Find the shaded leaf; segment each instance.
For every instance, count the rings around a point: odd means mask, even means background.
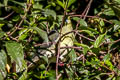
[[[23,46],[20,44],[16,42],[6,42],[6,48],[9,56],[10,56],[13,62],[14,60],[20,69],[21,70],[23,70],[26,66],[24,59]]]
[[[40,57],[47,63],[48,63],[48,57],[44,56]]]
[[[24,13],[23,9],[20,7],[19,8],[15,6],[11,6],[12,9],[17,13]]]
[[[10,1],[23,7],[25,7],[25,3],[19,2],[15,0],[8,0]]]
[[[20,73],[22,73],[18,80],[25,80],[27,77],[27,70],[24,70]]]
[[[80,46],[83,48],[83,53],[86,54],[87,52],[90,48],[90,47],[84,44],[76,43],[75,44],[75,45]]]
[[[77,56],[74,50],[75,49],[72,49],[69,54],[69,55],[71,62],[77,61],[76,60]]]
[[[4,80],[4,79],[1,73],[0,74],[0,80]]]
[[[105,10],[104,9],[103,14],[111,16],[114,16],[115,15],[114,11],[110,8],[109,8]]]
[[[8,2],[8,0],[4,0],[4,6],[7,6]],[[7,10],[7,7],[4,8]]]
[[[7,73],[5,68],[7,63],[7,56],[5,52],[6,51],[1,50],[0,55],[0,76],[1,74],[0,78],[4,78],[3,77],[5,78]]]
[[[1,31],[0,32],[0,38],[2,38],[4,36],[5,32]]]
[[[68,4],[67,8],[68,8],[74,3],[75,3],[76,0],[67,0],[69,1]]]
[[[45,12],[42,12],[46,17],[51,16],[56,20],[56,12],[53,10],[47,9],[45,10],[43,11]]]
[[[4,3],[3,5],[0,1],[0,7],[4,7]]]
[[[46,32],[41,29],[37,27],[29,27],[29,29],[33,29],[33,30],[37,31],[40,36],[44,41],[45,42],[49,42],[48,36]]]

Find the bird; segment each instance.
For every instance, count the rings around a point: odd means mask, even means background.
[[[48,35],[48,39],[51,43],[48,44],[46,48],[47,49],[41,50],[39,50],[39,54],[42,54],[42,56],[41,55],[39,56],[40,55],[34,56],[36,57],[32,59],[34,63],[36,63],[40,61],[40,58],[43,57],[43,56],[48,58],[49,63],[55,63],[56,61],[56,53],[57,55],[56,50],[56,46],[57,48],[56,44],[59,40],[60,42],[59,41],[60,47],[65,47],[61,49],[60,50],[60,54],[59,58],[61,61],[65,61],[66,59],[65,58],[69,52],[73,49],[68,48],[64,48],[68,46],[69,47],[70,45],[70,47],[74,45],[74,40],[75,36],[73,32],[70,32],[73,30],[72,23],[70,17],[68,17],[65,21],[65,22],[62,28],[60,28],[62,29],[58,31],[56,30],[52,30]],[[32,64],[28,65],[31,66],[31,65]],[[45,49],[45,46],[44,47]]]
[[[71,31],[73,30],[72,23],[70,17],[68,17],[65,21],[64,25],[61,29],[61,33],[59,29],[59,32],[56,31],[56,33],[54,33],[54,35],[50,35],[49,38],[51,38],[51,40],[56,42],[60,39],[61,39],[60,42],[60,47],[64,47],[71,46],[69,47],[73,46],[74,36],[74,32],[73,34]],[[51,58],[53,54],[55,57],[55,54],[57,54],[55,50],[57,48],[55,47],[57,46],[53,45],[47,49],[51,50],[50,51],[46,51],[45,55],[48,55],[48,58]],[[72,50],[67,48],[63,48],[61,49],[60,50],[60,58],[59,56],[60,60],[63,60],[65,55],[66,55]],[[60,34],[62,37],[63,38],[60,38]],[[51,36],[54,38],[52,40]],[[72,33],[68,33],[70,32],[71,32]],[[69,34],[66,34],[67,33]],[[55,38],[56,37],[58,38]]]

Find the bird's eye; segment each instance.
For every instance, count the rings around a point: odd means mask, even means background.
[[[69,23],[68,22],[68,20],[67,18],[65,22]]]

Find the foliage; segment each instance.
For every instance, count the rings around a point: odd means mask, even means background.
[[[100,0],[102,1],[96,0],[2,0],[0,3],[0,80],[56,80],[95,80],[120,80],[120,52],[119,54],[120,48],[120,38],[119,40],[120,34],[120,0]],[[50,41],[50,34],[52,34],[56,31],[60,33],[61,28],[65,25],[67,17],[71,17],[72,25],[74,30],[67,34],[75,33],[74,46],[69,46],[63,47],[69,50],[69,48],[71,49],[64,58],[64,60],[60,60],[57,62],[59,50],[59,42],[54,44],[55,41]],[[44,55],[46,51],[51,51],[49,48],[53,43],[56,49],[56,53],[53,56],[53,58],[50,58]],[[58,36],[55,36],[55,40],[56,38]],[[58,42],[61,39],[59,38]]]

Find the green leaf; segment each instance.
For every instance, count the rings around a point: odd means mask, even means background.
[[[11,6],[11,7],[15,12],[21,14],[19,13],[24,13],[23,9],[21,7]]]
[[[33,29],[33,30],[37,31],[40,36],[44,41],[45,42],[49,42],[48,36],[46,32],[41,29],[37,27],[29,27],[29,29]]]
[[[33,8],[36,9],[42,9],[43,7],[44,6],[38,3],[34,3],[36,4],[33,4]]]
[[[0,23],[0,28],[6,24]]]
[[[104,26],[105,24],[102,18],[100,21],[100,26]]]
[[[8,2],[8,0],[4,0],[4,6],[7,6]],[[7,7],[4,8],[7,10]]]
[[[103,59],[105,63],[106,60],[110,60],[110,54],[106,54]]]
[[[77,22],[77,21],[81,19],[78,17],[72,17],[74,18],[71,18]]]
[[[25,7],[25,3],[19,2],[15,0],[8,0],[10,1],[23,7]]]
[[[26,66],[24,58],[23,47],[20,43],[14,42],[6,42],[6,46],[5,44],[8,54],[13,62],[14,61],[15,61],[19,68],[21,70],[25,69]]]
[[[113,66],[111,62],[110,61],[110,54],[106,54],[103,59],[103,60],[107,66],[109,66],[110,69],[113,69]]]
[[[69,54],[69,55],[71,62],[77,61],[76,60],[77,56],[74,50],[75,49],[72,49]]]
[[[118,20],[112,20],[110,21],[116,25],[120,25],[120,21]]]
[[[57,4],[60,5],[64,10],[64,4],[59,0],[57,0]]]
[[[20,29],[19,36],[18,40],[19,39],[20,40],[24,40],[28,35],[28,31],[29,33],[28,29],[22,29],[21,31]]]
[[[4,7],[4,3],[3,5],[0,1],[0,7]]]
[[[104,9],[103,14],[104,14],[108,16],[115,16],[115,15],[114,11],[110,8],[109,8],[105,10]]]
[[[88,30],[94,33],[94,34],[98,34],[99,32],[96,30],[89,27],[81,26],[78,28],[81,30]]]
[[[26,80],[27,77],[27,70],[25,70],[25,71],[23,70],[21,73],[22,73],[18,80]],[[24,72],[23,71],[24,71]]]
[[[23,34],[20,36],[19,36],[18,40],[23,40],[29,35],[26,33],[24,34]]]
[[[56,12],[54,10],[46,9],[43,11],[45,12],[41,12],[46,16],[44,17],[52,16],[56,21]]]
[[[40,57],[47,63],[48,63],[48,57],[44,56]]]
[[[5,32],[1,31],[0,32],[0,38],[2,38],[4,36]]]
[[[99,36],[94,43],[94,48],[98,48],[104,39],[104,37],[106,33],[105,34],[99,35]]]
[[[87,21],[85,21],[82,19],[80,19],[80,25],[83,26],[87,27],[88,26],[86,22]]]
[[[1,72],[0,74],[0,80],[4,80],[4,78]]]
[[[69,1],[68,4],[67,8],[69,8],[72,4],[76,2],[76,0],[67,0]]]
[[[5,78],[7,73],[5,68],[7,63],[7,56],[5,52],[6,51],[1,50],[0,55],[0,73],[1,71],[0,76],[2,73],[2,76],[0,78],[4,78],[3,77]]]
[[[94,35],[91,31],[87,30],[82,30],[82,31],[87,33],[91,36],[94,37]]]
[[[80,46],[83,48],[83,53],[86,54],[89,49],[90,51],[90,47],[85,44],[75,43],[75,45]]]
[[[120,25],[116,25],[115,23],[113,31],[115,32],[116,31],[119,29],[120,29]]]

